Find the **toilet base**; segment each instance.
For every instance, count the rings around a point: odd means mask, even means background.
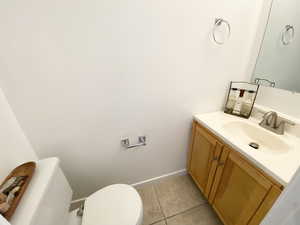
[[[74,210],[69,213],[69,217],[67,225],[81,225],[82,223],[82,217],[77,216],[77,210],[79,209],[76,209]]]

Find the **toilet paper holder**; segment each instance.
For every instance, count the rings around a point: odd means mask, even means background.
[[[146,144],[146,136],[139,136],[138,139],[138,143],[136,144],[130,144],[130,140],[129,138],[125,138],[121,139],[121,142],[122,146],[123,146],[128,149],[138,147],[147,145]]]

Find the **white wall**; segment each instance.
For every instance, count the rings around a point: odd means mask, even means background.
[[[230,80],[242,80],[249,79],[248,67],[259,18],[264,0],[223,1],[211,0],[154,0],[150,1],[130,0],[98,0],[80,1],[60,0],[46,1],[30,0],[26,1],[6,0],[1,4],[0,13],[0,72],[4,90],[22,126],[40,157],[57,156],[61,158],[64,170],[76,193],[75,198],[85,196],[103,186],[116,182],[132,183],[184,168],[192,115],[196,113],[206,112],[221,109]],[[222,47],[213,43],[210,34],[215,17],[222,17],[230,21],[232,28],[231,40]],[[147,135],[148,146],[132,151],[124,151],[120,144],[121,136],[136,137],[141,134]]]
[[[0,90],[0,135],[0,181],[1,183],[4,179],[10,172],[13,169],[21,163],[33,160],[38,160],[30,144],[26,138],[17,121],[1,89]]]

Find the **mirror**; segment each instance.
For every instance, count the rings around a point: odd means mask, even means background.
[[[264,85],[289,90],[295,92],[300,92],[300,21],[298,15],[300,15],[300,0],[273,0],[273,2],[269,17],[268,24],[266,28],[264,37],[256,64],[256,66],[252,77],[252,81]]]

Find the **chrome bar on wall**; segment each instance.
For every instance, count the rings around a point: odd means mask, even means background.
[[[130,144],[130,142],[129,138],[127,138],[121,139],[121,142],[122,146],[123,146],[128,149],[138,147],[147,145],[146,144],[146,136],[139,136],[138,139],[138,143],[136,144]]]

